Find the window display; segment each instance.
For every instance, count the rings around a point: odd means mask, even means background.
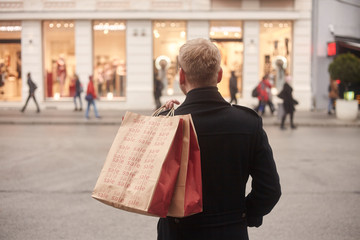
[[[180,47],[186,42],[186,21],[154,21],[153,25],[154,59],[153,58],[154,66],[154,78],[162,82],[163,87],[162,94],[165,95],[182,94],[182,93],[179,87],[178,70],[178,63],[177,58]]]
[[[229,97],[230,95],[229,81],[231,77],[231,72],[234,72],[235,77],[237,80],[237,85],[238,91],[241,97],[242,91],[242,74],[243,60],[242,23],[241,21],[210,21],[210,38],[219,49],[221,54],[221,66],[223,70],[223,76],[222,81],[218,84],[218,88],[221,94],[225,97]]]
[[[22,29],[20,21],[11,21],[7,22],[0,22],[0,101],[21,101],[21,95],[22,83],[21,76],[22,72],[21,59],[21,31]]]
[[[125,42],[126,38],[126,26],[124,21],[111,20],[111,21],[102,20],[102,21],[93,21],[94,57],[94,83],[96,87],[98,96],[110,100],[112,99],[126,96],[126,46]]]
[[[264,75],[268,75],[271,83],[275,88],[276,86],[277,92],[281,90],[285,80],[286,75],[291,75],[292,46],[292,21],[262,21],[260,27],[260,74],[259,79],[261,79]]]
[[[74,29],[74,21],[43,21],[43,33],[44,55],[44,68],[46,72],[45,77],[45,96],[48,98],[53,98],[57,100],[64,97],[72,97],[75,90],[74,78],[75,70],[75,64]]]

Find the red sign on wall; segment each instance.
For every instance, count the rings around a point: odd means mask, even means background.
[[[327,44],[327,55],[330,56],[335,56],[336,54],[336,49],[337,51],[336,46],[336,42],[331,42]]]

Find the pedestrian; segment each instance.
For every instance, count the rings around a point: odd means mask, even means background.
[[[82,106],[81,93],[83,92],[83,88],[81,83],[77,74],[75,74],[75,88],[74,103],[75,107],[74,111],[82,111]],[[78,110],[77,106],[77,103],[76,98],[80,98],[79,99],[80,108]]]
[[[187,41],[180,49],[178,58],[180,67],[179,76],[180,88],[186,96],[185,100],[175,111],[175,115],[191,114],[196,131],[201,154],[203,212],[182,218],[167,217],[159,219],[157,231],[159,240],[215,240],[233,239],[242,240],[248,240],[247,227],[258,227],[262,224],[263,216],[269,213],[278,201],[281,194],[279,178],[271,149],[265,132],[262,126],[262,120],[255,111],[242,106],[232,105],[225,100],[218,91],[217,85],[222,79],[222,70],[220,66],[221,58],[218,48],[208,40],[200,38]],[[250,175],[252,179],[251,190],[249,194],[245,196],[246,185]],[[165,104],[170,108],[176,101]],[[167,114],[166,110],[163,114]]]
[[[286,117],[289,113],[290,117],[290,125],[292,129],[296,129],[296,127],[294,124],[294,119],[295,105],[299,104],[298,103],[293,97],[292,94],[293,89],[292,88],[288,82],[289,81],[286,81],[283,86],[283,88],[281,92],[278,95],[279,98],[283,99],[283,101],[284,113],[282,117],[281,122],[280,128],[283,130],[285,130],[286,129],[284,125]]]
[[[154,84],[154,97],[156,106],[156,110],[157,109],[161,107],[161,103],[160,98],[162,95],[162,91],[164,87],[164,85],[160,79],[158,77],[158,71],[155,67],[154,70],[154,80],[153,78]]]
[[[36,105],[37,109],[37,111],[35,112],[39,113],[40,111],[40,109],[35,97],[35,91],[37,88],[37,86],[32,80],[30,72],[27,75],[27,83],[29,87],[29,95],[27,99],[25,104],[21,110],[21,112],[24,112],[31,97],[34,101]]]
[[[98,113],[96,106],[95,99],[97,99],[97,97],[94,86],[93,81],[93,76],[89,76],[89,82],[87,87],[87,91],[85,99],[87,100],[87,107],[85,115],[86,119],[89,119],[89,114],[90,106],[93,105],[94,111],[96,118],[101,118],[99,114]]]
[[[258,96],[259,104],[257,108],[257,112],[262,115],[264,115],[266,105],[268,105],[269,97],[269,91],[271,91],[271,87],[272,87],[269,81],[267,76],[264,76],[261,81],[258,85],[257,90],[258,92]],[[272,112],[272,108],[270,106],[270,108]]]
[[[338,85],[336,81],[337,80],[331,80],[330,84],[328,88],[328,92],[329,92],[328,96],[329,96],[328,110],[328,114],[331,115],[333,110],[335,109],[335,103],[337,98],[339,98],[339,92]]]
[[[230,102],[231,104],[234,100],[235,104],[237,104],[237,100],[236,95],[238,91],[237,84],[237,77],[235,75],[235,71],[231,71],[231,76],[229,82],[229,87],[231,99]]]

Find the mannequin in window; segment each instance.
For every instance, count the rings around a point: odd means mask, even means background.
[[[67,73],[66,72],[66,64],[63,56],[60,56],[58,60],[57,61],[57,79],[60,85],[60,95],[63,96],[64,92],[64,87]]]

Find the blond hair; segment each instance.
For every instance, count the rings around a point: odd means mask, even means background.
[[[201,38],[188,40],[180,49],[179,54],[179,63],[181,67],[185,73],[188,81],[195,86],[199,87],[204,86],[208,86],[217,83],[217,77],[220,70],[221,55],[219,50],[211,41]]]

